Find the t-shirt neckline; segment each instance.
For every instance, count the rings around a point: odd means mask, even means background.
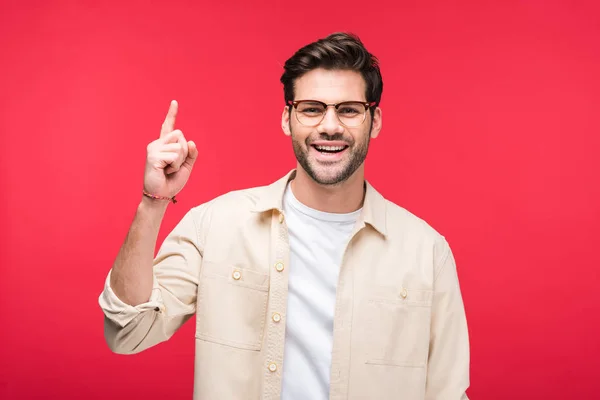
[[[298,200],[293,193],[290,182],[287,186],[285,193],[284,200],[286,200],[288,204],[298,211],[310,217],[320,220],[330,222],[345,222],[347,223],[356,221],[362,211],[362,207],[355,211],[348,213],[331,213],[317,210],[305,205]]]

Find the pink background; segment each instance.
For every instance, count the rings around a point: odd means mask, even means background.
[[[447,237],[456,255],[471,335],[472,363],[470,397],[474,399],[597,399],[600,370],[599,328],[600,120],[600,8],[597,1],[279,1],[236,1],[218,2],[29,1],[0,2],[0,176],[2,188],[0,206],[0,399],[189,399],[193,382],[193,323],[186,324],[172,340],[136,356],[112,355],[103,341],[102,314],[96,302],[105,277],[124,238],[140,197],[146,145],[157,137],[171,98],[181,103],[177,127],[199,146],[200,158],[178,204],[170,207],[161,231],[160,242],[189,208],[230,190],[271,183],[295,166],[291,145],[279,128],[284,95],[279,80],[284,62],[298,47],[338,30],[355,31],[381,62],[384,79],[382,134],[373,141],[367,161],[367,178],[387,197],[425,219]]]

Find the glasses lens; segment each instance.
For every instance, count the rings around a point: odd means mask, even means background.
[[[341,122],[345,125],[349,127],[355,127],[361,125],[364,121],[366,112],[364,104],[357,102],[346,102],[338,105],[337,110],[337,114]]]
[[[300,102],[297,106],[296,111],[299,122],[304,125],[310,126],[314,126],[318,125],[321,121],[325,113],[325,108],[322,104],[315,102]]]
[[[318,102],[308,101],[302,101],[297,104],[296,111],[297,119],[302,125],[309,126],[315,126],[322,122],[324,116],[327,111],[326,107],[322,104]],[[356,127],[362,124],[365,120],[366,112],[364,104],[359,102],[342,102],[336,108],[336,112],[340,122],[348,127]]]

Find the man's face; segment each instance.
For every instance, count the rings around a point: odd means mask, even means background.
[[[295,155],[299,164],[314,181],[323,185],[334,185],[345,181],[362,166],[367,154],[370,138],[377,137],[381,128],[381,110],[377,107],[373,119],[368,109],[363,123],[355,127],[347,127],[340,122],[333,107],[328,107],[322,121],[317,126],[304,126],[297,120],[297,110],[293,109],[291,115],[287,106],[282,113],[282,127],[286,135],[291,136]],[[315,69],[298,78],[295,83],[295,100],[317,100],[329,104],[350,101],[366,102],[365,94],[366,84],[360,73],[352,71]]]

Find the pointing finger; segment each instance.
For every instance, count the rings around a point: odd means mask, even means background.
[[[178,129],[166,134],[159,139],[158,141],[164,144],[173,143],[175,143],[179,141],[180,137],[184,136],[183,135],[182,131]]]
[[[160,138],[167,134],[174,130],[175,122],[178,110],[178,104],[176,100],[172,100],[167,114],[165,119],[162,125],[161,129]]]

